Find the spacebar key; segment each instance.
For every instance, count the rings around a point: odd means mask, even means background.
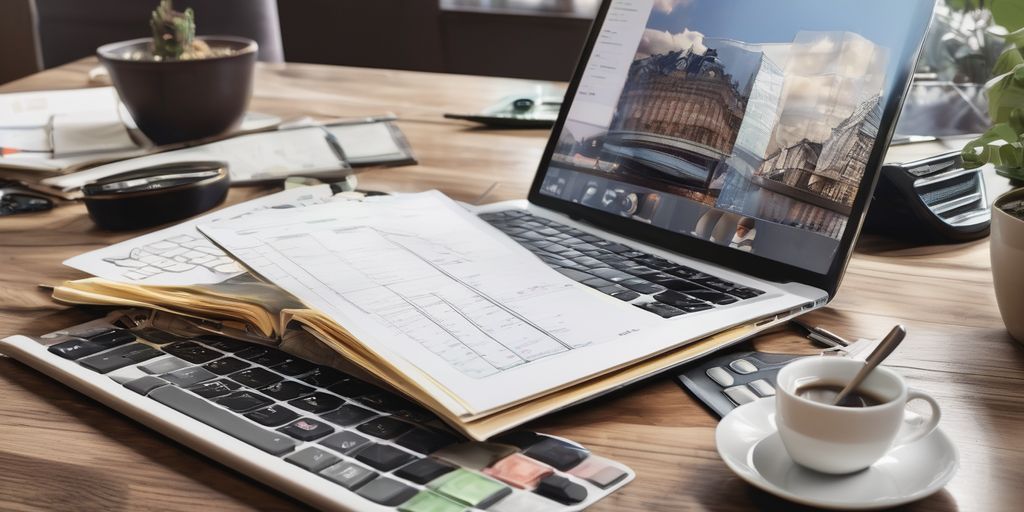
[[[169,407],[241,440],[253,446],[276,456],[292,451],[298,443],[289,436],[271,431],[265,430],[207,401],[174,386],[165,386],[151,391],[149,397]]]

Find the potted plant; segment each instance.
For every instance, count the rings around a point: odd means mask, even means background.
[[[256,42],[245,38],[226,36],[196,36],[195,14],[190,8],[182,12],[173,10],[172,0],[161,0],[150,20],[152,37],[107,44],[97,49],[98,57],[106,68],[121,99],[138,127],[151,140],[160,145],[214,136],[235,128],[243,118],[251,96],[257,48]]]
[[[1005,36],[1010,46],[999,58],[993,71],[994,76],[986,85],[992,128],[965,146],[962,154],[965,167],[974,168],[991,163],[998,174],[1007,178],[1014,187],[1024,186],[1024,27]],[[994,285],[998,306],[1005,325],[1011,336],[1024,344],[1024,271],[1020,268],[1024,257],[1024,188],[1016,188],[996,199],[992,206],[990,251]]]

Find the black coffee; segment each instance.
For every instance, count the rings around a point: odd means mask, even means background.
[[[810,383],[797,388],[795,392],[796,395],[809,400],[832,405],[835,399],[846,385],[842,385],[827,383]],[[867,407],[883,404],[886,400],[869,393],[858,390],[848,394],[841,402],[835,405],[846,407]]]

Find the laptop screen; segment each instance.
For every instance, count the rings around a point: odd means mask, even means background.
[[[866,182],[865,172],[888,98],[902,93],[908,62],[920,41],[907,41],[907,20],[930,16],[930,4],[885,0],[611,0],[597,34],[549,162],[541,178],[539,193],[815,272],[828,271],[840,245],[859,188]]]

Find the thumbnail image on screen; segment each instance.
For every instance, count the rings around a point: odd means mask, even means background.
[[[868,0],[817,1],[713,0],[616,0],[610,4],[541,185],[541,192],[675,231],[820,272],[827,271],[846,227],[878,130],[885,99],[895,85],[899,56],[908,50],[896,24],[907,22],[921,3]]]

